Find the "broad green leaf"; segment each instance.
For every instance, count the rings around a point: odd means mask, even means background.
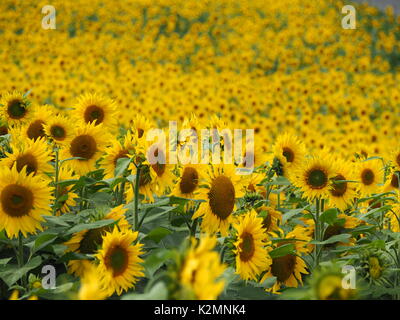
[[[58,235],[59,234],[50,233],[46,233],[38,236],[34,242],[34,244],[32,250],[32,254],[45,247],[55,241]]]
[[[294,216],[304,211],[308,206],[307,206],[303,208],[292,209],[287,212],[283,214],[282,219],[282,224],[286,223],[286,222]]]
[[[123,175],[125,171],[128,167],[131,161],[131,158],[124,157],[118,159],[117,162],[114,174],[116,176],[114,177],[119,177]]]
[[[339,242],[348,243],[351,236],[350,234],[338,234],[340,235],[335,235],[326,240],[322,241],[318,241],[314,240],[310,242],[312,244],[316,244],[320,245],[325,244],[329,244]]]
[[[321,222],[326,223],[330,225],[332,225],[336,222],[338,213],[338,210],[335,208],[330,208],[321,214],[320,219]]]
[[[293,243],[289,243],[278,247],[273,250],[269,252],[270,257],[272,258],[276,258],[280,257],[285,256],[288,254],[292,254],[294,251],[295,247]]]
[[[158,227],[150,231],[145,238],[146,239],[150,239],[158,243],[166,236],[172,233],[172,231],[168,229],[162,227]]]
[[[5,259],[0,259],[0,265],[5,265],[13,258],[3,258]]]
[[[65,234],[67,235],[71,234],[85,230],[87,230],[99,228],[110,225],[114,223],[116,223],[116,221],[112,219],[108,219],[104,220],[100,220],[95,222],[89,223],[80,224],[75,226],[68,230]]]
[[[31,270],[36,268],[41,264],[42,260],[40,256],[37,256],[33,258],[26,264],[23,267],[19,268],[16,266],[12,265],[8,265],[6,270],[1,272],[0,273],[0,278],[10,287],[28,272]]]
[[[145,259],[143,265],[145,268],[146,277],[149,278],[153,277],[154,273],[170,258],[172,257],[172,253],[171,250],[160,248],[161,249],[156,249],[151,252]]]

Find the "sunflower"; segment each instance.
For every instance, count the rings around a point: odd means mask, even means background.
[[[263,222],[263,226],[267,233],[271,233],[275,231],[280,231],[279,225],[282,220],[282,216],[281,212],[277,211],[273,207],[269,206],[263,206],[256,208],[256,210],[261,218],[262,216]]]
[[[239,164],[243,168],[251,170],[261,166],[265,165],[269,158],[265,151],[262,148],[263,143],[260,138],[253,139],[253,141],[246,137],[246,140],[242,144],[243,148],[242,153],[241,160]],[[242,146],[238,146],[235,144],[234,148],[239,148]],[[250,150],[247,150],[247,145],[248,145]]]
[[[112,130],[116,128],[117,110],[115,103],[111,100],[96,93],[92,94],[88,93],[80,96],[79,95],[77,103],[73,111],[71,112],[72,116],[86,124],[91,123],[97,125],[103,124],[104,128]]]
[[[50,106],[44,105],[35,105],[33,108],[32,116],[29,122],[22,126],[21,130],[22,136],[28,139],[35,140],[39,138],[44,138],[46,135],[44,129],[44,125],[54,116],[53,111]],[[21,136],[18,137],[21,139]]]
[[[62,145],[69,141],[73,133],[73,129],[72,124],[70,118],[64,115],[59,114],[47,120],[47,121],[43,126],[45,134],[50,138],[57,144]]]
[[[48,185],[46,180],[39,175],[27,174],[25,166],[19,173],[15,165],[10,169],[4,166],[0,170],[0,230],[4,229],[9,237],[17,237],[20,231],[26,237],[28,233],[36,233],[36,229],[43,230],[40,223],[44,221],[43,215],[49,215],[51,211],[50,203],[52,202],[51,189]]]
[[[67,251],[69,251],[86,254],[92,254],[96,253],[98,248],[102,243],[102,237],[106,231],[112,231],[112,225],[88,230],[85,230],[75,233],[70,240],[64,244],[68,247]],[[112,209],[111,209],[109,213],[102,215],[104,216],[98,220],[106,220],[111,219],[117,222],[117,225],[120,230],[125,230],[131,228],[125,217],[126,209],[121,205]],[[77,276],[81,276],[91,264],[89,260],[82,259],[84,260],[70,260],[68,263],[68,271],[77,275]]]
[[[262,182],[265,178],[264,174],[260,173],[252,173],[252,174],[244,176],[243,182],[244,184],[245,191],[249,193],[257,193],[262,194],[267,191],[266,190],[265,188],[262,184]]]
[[[137,240],[138,233],[131,230],[126,230],[120,231],[115,227],[112,232],[108,232],[103,236],[102,247],[95,256],[99,260],[98,271],[102,279],[101,281],[103,290],[110,296],[115,292],[119,295],[131,288],[135,285],[139,277],[143,277],[144,273],[142,272],[144,268],[139,264],[144,261],[140,257],[143,253],[142,249],[143,244],[139,243],[133,244]]]
[[[218,280],[226,269],[226,266],[220,262],[219,254],[215,251],[213,251],[217,243],[217,238],[205,235],[201,235],[200,240],[192,239],[192,245],[187,252],[182,266],[180,270],[179,278],[184,290],[191,292],[194,299],[201,300],[216,300],[223,290],[225,284],[224,280]]]
[[[57,190],[58,197],[65,197],[67,198],[59,202],[60,206],[56,214],[59,215],[70,211],[69,207],[72,207],[76,205],[76,203],[74,199],[79,198],[77,194],[71,191],[72,187],[72,185],[67,185],[69,186],[58,186],[58,192]],[[59,175],[58,180],[60,182],[67,180],[78,180],[79,176],[75,175],[72,171],[65,167],[61,167],[59,171]]]
[[[156,174],[149,164],[144,160],[138,164],[131,162],[128,168],[136,178],[137,170],[140,170],[139,175],[139,194],[142,194],[144,197],[144,201],[154,202],[154,195],[158,190],[158,186],[156,180]],[[134,196],[134,189],[131,183],[127,188],[126,195],[127,202],[133,201]]]
[[[180,170],[178,180],[175,184],[175,186],[171,194],[177,197],[185,198],[190,199],[195,199],[196,195],[203,180],[204,174],[205,165],[188,164],[183,166]]]
[[[307,159],[305,163],[301,166],[298,169],[292,176],[293,183],[296,187],[300,188],[303,193],[304,197],[310,200],[310,201],[316,198],[328,198],[330,193],[330,179],[334,177],[334,172],[331,164],[329,160],[325,157],[312,157],[311,159]]]
[[[42,138],[34,140],[27,140],[17,146],[13,139],[11,146],[14,153],[6,153],[7,157],[0,160],[0,165],[10,168],[15,165],[18,172],[20,172],[25,166],[27,174],[33,173],[34,175],[41,174],[50,173],[54,171],[54,170],[50,163],[51,159],[51,152],[48,147],[46,140]]]
[[[105,150],[105,154],[103,158],[100,163],[101,167],[104,168],[105,174],[104,179],[110,179],[114,177],[117,161],[122,158],[129,158],[129,155],[131,155],[135,149],[135,145],[134,140],[132,134],[128,131],[124,138],[123,145],[119,140],[114,138],[110,141],[109,145]]]
[[[150,170],[155,172],[154,173],[156,187],[155,191],[156,195],[160,196],[164,194],[166,190],[170,188],[173,184],[176,177],[173,172],[175,168],[175,165],[168,164],[169,158],[169,153],[167,149],[165,144],[158,142],[149,146],[146,151],[146,159],[150,166]]]
[[[295,248],[294,252],[278,257],[272,258],[272,262],[260,282],[262,282],[271,277],[277,277],[273,287],[267,290],[277,294],[283,284],[287,287],[298,287],[298,283],[302,284],[302,274],[308,274],[304,260],[300,256],[301,253],[308,253],[307,246],[307,241],[312,240],[307,235],[302,235],[295,230],[289,233],[285,236],[285,240],[279,242],[274,246],[277,248],[289,243],[293,243]],[[273,248],[268,248],[270,252]],[[298,240],[305,240],[303,241],[296,241]]]
[[[81,285],[78,294],[78,300],[103,300],[107,298],[107,293],[102,289],[101,284],[101,278],[97,270],[97,267],[91,264],[84,273],[81,278]]]
[[[104,149],[108,136],[104,131],[102,125],[97,125],[90,123],[77,127],[66,145],[61,149],[60,156],[61,159],[66,159],[78,157],[83,159],[75,159],[69,160],[64,164],[73,170],[78,174],[84,175],[95,169],[96,161],[100,158],[101,154]]]
[[[131,127],[133,132],[133,135],[135,139],[145,139],[147,133],[150,129],[154,128],[154,126],[150,121],[140,114],[137,114],[135,118]]]
[[[355,174],[355,178],[359,181],[358,188],[361,197],[365,197],[370,195],[379,191],[379,186],[383,181],[383,172],[380,160],[376,159],[364,161],[358,163]]]
[[[289,177],[290,173],[300,168],[305,159],[306,151],[304,144],[299,141],[297,137],[289,133],[286,133],[279,136],[278,137],[273,147],[273,155],[278,159],[280,164],[282,165],[282,169],[285,177]]]
[[[345,210],[349,206],[356,196],[356,191],[349,181],[355,180],[349,163],[341,160],[337,160],[333,165],[334,176],[331,180],[331,186],[329,192],[329,202],[335,207],[341,210]]]
[[[390,159],[392,163],[395,168],[395,170],[400,171],[400,147],[395,148],[390,154]]]
[[[26,97],[19,92],[15,91],[14,92],[3,95],[0,104],[1,105],[0,114],[1,118],[6,120],[7,124],[12,126],[17,125],[21,125],[25,123],[29,120],[32,115],[32,111],[30,105],[30,103]]]
[[[393,169],[391,169],[389,173],[386,181],[383,187],[383,192],[395,191],[398,192],[400,188],[399,179],[400,175],[400,171],[396,171]]]
[[[199,199],[206,200],[200,204],[199,208],[194,214],[192,219],[203,217],[201,226],[203,230],[210,233],[214,233],[220,231],[223,236],[227,235],[228,230],[232,220],[232,214],[236,209],[235,199],[243,196],[243,187],[241,179],[241,176],[235,174],[235,167],[232,165],[216,165],[209,168],[208,173],[205,178],[205,184],[203,188],[199,189]]]
[[[240,275],[243,280],[256,280],[258,275],[270,266],[271,262],[266,246],[268,239],[267,233],[263,226],[263,218],[257,217],[257,213],[253,210],[244,215],[239,216],[233,226],[237,233],[234,252],[236,256],[236,273]]]

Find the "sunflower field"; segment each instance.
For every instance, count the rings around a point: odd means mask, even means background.
[[[294,299],[299,300],[400,299],[400,75],[400,19],[389,6],[385,12],[369,5],[335,0],[112,0],[1,0],[0,11],[0,299],[43,300],[177,300]],[[186,155],[188,145],[199,150],[221,150],[218,159],[170,162],[172,152]],[[342,28],[343,6],[351,4],[356,10],[356,29]],[[253,130],[253,149],[241,148],[250,140],[247,136],[232,140],[234,131]],[[200,142],[197,132],[226,132],[215,141],[208,136]],[[163,132],[165,139],[152,140],[149,133]],[[47,21],[45,8],[51,6],[55,10]],[[224,161],[237,151],[234,161]],[[177,129],[171,132],[171,121]]]

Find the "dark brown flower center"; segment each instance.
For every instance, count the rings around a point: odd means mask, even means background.
[[[0,136],[8,134],[8,130],[7,126],[0,126]]]
[[[107,251],[105,259],[105,264],[108,269],[112,269],[113,271],[113,276],[115,277],[120,275],[124,273],[124,272],[127,268],[129,260],[128,255],[128,253],[125,248],[122,247],[117,245],[112,247]]]
[[[166,160],[165,156],[162,151],[158,148],[156,148],[154,152],[154,156],[158,158],[156,159],[160,159],[160,161],[152,165],[153,170],[155,171],[158,177],[160,177],[164,174],[166,167],[165,162],[166,164]]]
[[[313,168],[307,172],[307,185],[313,189],[320,189],[324,188],[327,184],[328,182],[328,178],[326,172],[322,169],[317,168]]]
[[[29,214],[33,207],[33,203],[34,199],[33,194],[30,190],[25,187],[16,184],[7,185],[2,191],[0,198],[3,211],[9,216],[15,218],[22,217]]]
[[[103,238],[102,238],[105,233],[111,231],[111,227],[109,226],[104,226],[106,227],[102,227],[88,230],[84,235],[83,239],[80,242],[79,249],[77,250],[81,253],[86,254],[94,254],[102,243],[103,242]]]
[[[66,132],[64,128],[62,126],[58,125],[53,125],[50,130],[51,136],[56,140],[64,140],[66,137]]]
[[[242,242],[240,245],[241,252],[240,253],[240,259],[245,262],[250,260],[253,257],[255,249],[253,236],[250,233],[244,232],[241,237],[242,238]]]
[[[139,186],[142,187],[146,185],[151,182],[150,169],[150,167],[146,165],[145,165],[141,167],[139,178]]]
[[[373,171],[370,169],[364,169],[362,172],[361,177],[362,183],[367,186],[373,184],[375,179],[375,175]]]
[[[189,194],[193,192],[196,188],[198,184],[199,175],[195,168],[191,167],[185,167],[183,171],[180,183],[180,189],[183,194]]]
[[[296,258],[295,256],[291,254],[287,254],[287,255],[275,258],[274,258],[271,266],[271,270],[272,274],[276,277],[279,282],[284,282],[290,278],[290,277],[293,273],[295,269],[296,263]]]
[[[45,135],[43,125],[45,122],[41,120],[36,120],[29,125],[27,132],[28,137],[31,139],[36,140],[37,138],[44,137]]]
[[[26,106],[24,102],[18,99],[11,100],[8,104],[7,112],[10,118],[14,119],[18,119],[17,120],[22,118],[26,115],[27,111]]]
[[[96,124],[99,124],[103,122],[104,118],[104,111],[102,108],[95,105],[91,105],[86,108],[84,115],[85,122],[87,123],[96,121]]]
[[[340,197],[344,195],[346,193],[347,189],[347,182],[341,181],[342,180],[346,180],[344,176],[339,174],[337,176],[333,178],[332,188],[330,191],[332,195],[336,197]]]
[[[266,231],[269,231],[270,228],[272,223],[272,219],[271,214],[268,213],[263,220],[262,225],[264,226],[262,227],[266,229]]]
[[[393,173],[391,179],[391,186],[394,188],[399,188],[399,181],[397,173]]]
[[[233,185],[230,179],[224,175],[220,175],[212,181],[211,188],[208,194],[210,207],[213,214],[217,215],[221,220],[225,220],[232,213],[235,203],[235,190]]]
[[[295,157],[294,153],[290,148],[284,147],[282,153],[285,158],[286,158],[287,162],[293,162]]]
[[[80,135],[73,139],[70,146],[70,153],[71,153],[73,157],[80,157],[86,159],[84,160],[88,160],[93,157],[97,150],[97,145],[95,140],[92,136],[88,135]]]
[[[34,173],[36,174],[38,167],[37,161],[35,157],[32,154],[29,153],[21,155],[16,159],[16,168],[19,173],[26,165],[26,170],[27,174]]]

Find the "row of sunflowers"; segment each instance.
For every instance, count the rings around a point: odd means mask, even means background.
[[[0,5],[4,17],[0,22],[1,45],[0,154],[0,299],[400,299],[400,204],[399,197],[400,151],[398,121],[400,98],[398,40],[400,36],[398,19],[389,8],[385,13],[364,5],[357,5],[357,30],[343,30],[341,25],[343,1],[266,0],[172,1],[52,1],[57,13],[56,30],[43,30],[39,13],[45,2],[4,0]],[[221,160],[207,163],[150,162],[149,151],[159,159],[170,159],[170,150],[148,138],[153,129],[168,129],[169,121],[176,121],[179,131],[254,129],[254,150],[244,148],[232,163],[225,163],[225,155],[234,151],[230,135],[224,137],[208,147],[221,149]],[[238,169],[248,167],[247,159],[255,159],[252,174],[238,174]],[[176,151],[184,151],[194,136],[175,144]],[[200,152],[202,145],[192,144]]]

